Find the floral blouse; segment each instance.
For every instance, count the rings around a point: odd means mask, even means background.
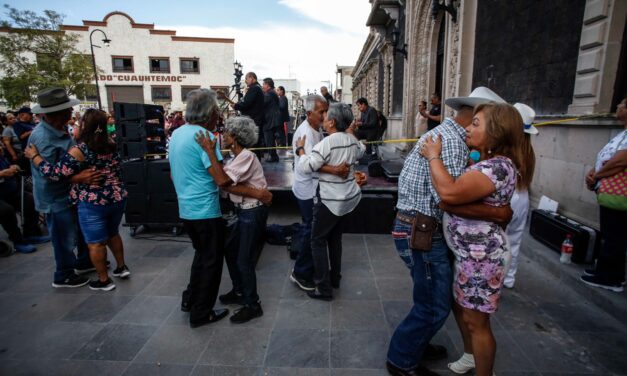
[[[127,192],[121,179],[121,159],[118,153],[102,154],[98,154],[89,150],[88,146],[84,142],[77,145],[86,158],[83,162],[79,161],[68,153],[61,157],[55,165],[43,160],[38,167],[39,171],[47,178],[54,181],[70,177],[85,169],[94,167],[99,171],[103,173],[104,181],[98,185],[92,185],[81,183],[72,185],[69,198],[72,203],[83,202],[89,203],[95,205],[106,205],[116,203],[121,201],[127,196]]]

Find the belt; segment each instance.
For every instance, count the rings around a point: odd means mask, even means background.
[[[406,223],[409,224],[413,225],[415,217],[415,215],[411,215],[400,211],[397,211],[396,218],[401,221]],[[442,233],[442,225],[438,221],[437,225],[438,224],[436,229],[434,233],[438,234]]]
[[[234,204],[236,208],[245,210],[248,209],[252,209],[263,205],[264,204],[259,201],[253,201],[255,202],[250,202],[234,203]]]

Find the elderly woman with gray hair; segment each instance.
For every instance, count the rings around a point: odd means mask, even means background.
[[[211,157],[195,140],[196,133],[214,129],[219,117],[216,92],[206,89],[198,89],[190,92],[187,97],[187,106],[185,116],[187,122],[175,131],[170,139],[169,150],[169,160],[171,168],[171,176],[176,190],[179,207],[179,214],[192,241],[195,253],[191,269],[189,284],[183,294],[181,309],[190,313],[190,326],[195,327],[215,322],[227,316],[228,309],[214,309],[220,285],[224,255],[224,241],[225,225],[221,216],[218,187],[228,184],[223,175],[221,163],[222,157],[212,134],[207,133],[206,137],[212,141],[211,145],[215,150]],[[226,189],[231,193],[268,200],[263,191],[239,184]]]
[[[319,184],[314,202],[311,242],[311,246],[314,265],[314,281],[316,286],[315,290],[306,292],[313,299],[332,300],[332,287],[338,288],[341,276],[342,230],[342,218],[356,208],[361,198],[360,185],[365,182],[365,174],[361,173],[354,174],[354,165],[363,154],[366,146],[355,138],[354,133],[353,115],[349,106],[342,103],[331,103],[324,119],[323,126],[329,135],[320,142],[315,145],[311,153],[305,154],[305,136],[298,139],[296,152],[299,157],[297,168],[306,173],[320,171],[319,178]],[[349,164],[351,173],[344,177],[324,172],[320,170],[325,164],[333,166]]]
[[[225,304],[239,304],[244,305],[229,319],[234,323],[243,323],[263,315],[257,292],[255,266],[264,244],[263,238],[268,214],[268,207],[258,199],[230,192],[230,199],[236,208],[237,222],[231,230],[234,241],[229,243],[225,252],[226,259],[233,286],[232,290],[228,293],[220,296],[220,301]],[[261,190],[265,190],[267,185],[262,166],[256,155],[246,148],[254,146],[258,139],[258,128],[250,117],[243,116],[226,119],[222,140],[222,146],[230,150],[234,157],[229,160],[224,167],[219,169],[220,179],[227,182],[220,187],[241,184]],[[218,160],[215,147],[216,141],[211,139],[207,132],[198,132],[196,140],[203,148],[212,160]]]

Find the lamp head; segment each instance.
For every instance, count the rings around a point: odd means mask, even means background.
[[[105,47],[109,47],[110,45],[111,40],[106,38],[101,41],[103,42]]]

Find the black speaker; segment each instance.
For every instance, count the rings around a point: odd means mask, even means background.
[[[396,202],[393,194],[362,194],[361,200],[356,209],[344,218],[344,233],[390,234],[396,213]]]
[[[368,163],[368,175],[371,177],[382,177],[384,176],[384,172],[382,167],[381,166],[381,161],[379,160],[373,160]]]
[[[132,103],[114,102],[114,109],[116,128],[116,140],[120,154],[124,159],[137,158],[142,158],[149,154],[164,154],[166,151],[165,143],[166,139],[165,134],[165,122],[163,106]]]

